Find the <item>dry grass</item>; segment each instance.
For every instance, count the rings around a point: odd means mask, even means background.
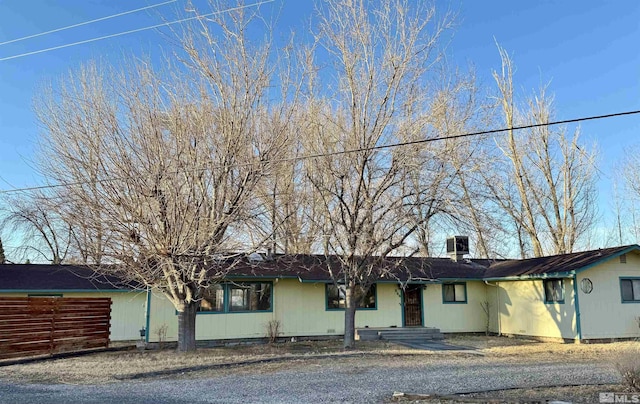
[[[14,380],[48,383],[100,383],[117,381],[117,379],[139,373],[154,372],[198,366],[245,362],[280,357],[291,357],[292,362],[285,362],[287,367],[304,364],[303,360],[294,359],[308,355],[342,353],[342,341],[319,341],[278,344],[244,345],[202,349],[189,353],[179,353],[172,349],[139,351],[137,350],[99,353],[78,357],[43,361],[2,367],[5,377]],[[213,370],[217,374],[225,374],[233,372],[275,371],[284,365],[280,363],[253,365],[235,369],[231,368]],[[363,342],[358,345],[358,352],[365,352],[393,350],[394,344],[383,342]]]
[[[618,356],[624,356],[631,352],[637,352],[640,347],[640,341],[629,341],[608,343],[590,344],[557,343],[551,342],[540,342],[533,340],[515,338],[475,336],[461,336],[446,339],[448,343],[475,348],[489,357],[496,358],[513,358],[523,362],[530,361],[543,362],[568,360],[573,361],[591,361],[598,357],[611,362]]]
[[[308,342],[304,341],[295,343],[248,345],[201,349],[192,353],[178,353],[174,350],[132,351],[99,353],[79,357],[44,361],[3,367],[2,372],[6,377],[14,380],[44,383],[108,383],[140,373],[177,370],[171,377],[202,377],[241,373],[257,373],[274,372],[284,368],[310,368],[331,363],[335,359],[318,359],[311,356],[319,354],[337,355],[343,353],[341,341],[328,341]],[[640,346],[640,342],[623,342],[607,344],[572,344],[544,343],[501,337],[467,336],[448,339],[449,343],[476,348],[482,355],[460,352],[435,352],[414,350],[382,341],[370,342],[358,342],[356,352],[363,355],[353,358],[342,358],[339,362],[356,366],[384,366],[389,367],[418,366],[433,362],[470,363],[525,362],[591,361],[595,358],[606,358],[613,364],[612,359]],[[242,366],[219,367],[180,375],[180,369],[192,367],[269,359],[283,357],[290,359],[284,362],[259,363]]]
[[[640,346],[635,346],[637,347],[619,353],[613,357],[613,360],[616,368],[622,378],[624,391],[636,393],[640,393]]]

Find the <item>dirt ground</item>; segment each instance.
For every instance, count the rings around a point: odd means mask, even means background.
[[[544,403],[560,401],[570,403],[598,403],[600,392],[620,392],[620,385],[598,385],[596,386],[581,386],[559,387],[528,389],[514,389],[483,393],[453,396],[439,397],[421,399],[415,396],[410,396],[407,398],[392,398],[388,402],[420,404],[443,404],[476,403]]]
[[[497,358],[545,361],[559,361],[563,360],[578,361],[588,361],[599,359],[617,361],[620,356],[625,357],[632,353],[636,358],[640,357],[640,341],[631,341],[591,344],[584,344],[541,342],[520,338],[473,336],[454,336],[445,341],[451,344],[472,347],[488,356]]]
[[[468,363],[495,365],[501,363],[585,362],[599,360],[615,362],[620,357],[640,357],[640,342],[620,342],[604,344],[574,344],[544,343],[527,340],[501,337],[469,336],[458,336],[445,340],[451,344],[476,348],[471,352],[440,352],[413,350],[387,342],[358,342],[356,351],[348,352],[352,357],[340,357],[343,353],[340,341],[282,343],[270,345],[246,345],[201,349],[193,353],[181,354],[172,349],[143,351],[137,350],[98,353],[84,356],[0,367],[0,378],[25,383],[61,383],[80,384],[113,383],[135,377],[144,373],[169,371],[171,375],[156,375],[152,377],[188,378],[193,377],[210,377],[233,374],[261,374],[294,368],[307,369],[328,364],[339,358],[341,363],[353,363],[354,367],[379,366],[389,367],[410,365],[423,366],[433,363],[443,364],[449,362],[453,364]],[[487,400],[495,398],[504,400],[543,399],[548,396],[559,397],[584,397],[604,390],[601,386],[568,387],[561,391],[550,391],[543,389],[495,392],[483,397],[470,396],[456,398],[462,400]],[[424,402],[457,402],[447,399],[438,399]],[[183,370],[193,366],[200,367],[198,371]],[[274,358],[285,358],[287,360],[268,362]],[[255,361],[249,364],[235,365],[247,361]],[[317,355],[329,355],[318,359]]]

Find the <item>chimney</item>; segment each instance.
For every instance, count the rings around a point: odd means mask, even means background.
[[[453,261],[458,262],[462,260],[464,255],[469,255],[469,241],[467,236],[454,236],[446,239],[446,243],[447,253]]]

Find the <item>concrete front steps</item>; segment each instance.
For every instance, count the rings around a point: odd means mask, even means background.
[[[357,338],[363,341],[380,340],[386,340],[391,342],[417,344],[437,340],[442,340],[445,338],[438,328],[422,327],[400,328],[390,327],[388,328],[360,328],[356,330]]]

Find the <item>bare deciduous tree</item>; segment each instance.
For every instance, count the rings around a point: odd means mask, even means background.
[[[0,238],[0,264],[5,264],[7,261],[5,254],[4,247],[2,243],[2,241]]]
[[[475,237],[477,255],[487,257],[491,254],[491,238],[487,230],[489,217],[485,214],[486,200],[481,183],[478,179],[480,171],[484,170],[485,152],[483,146],[486,141],[486,137],[455,137],[463,134],[478,131],[486,126],[489,108],[478,101],[478,89],[472,72],[463,74],[444,65],[435,83],[437,90],[429,101],[429,108],[427,133],[430,137],[446,139],[422,145],[421,152],[423,159],[420,169],[411,173],[415,189],[420,190],[413,210],[420,225],[415,235],[423,255],[430,256],[445,246],[441,243],[432,246],[432,232],[441,234],[462,231]]]
[[[16,254],[20,255],[19,260],[26,259],[44,260],[56,265],[60,264],[67,258],[72,242],[72,229],[70,225],[55,209],[50,198],[40,192],[33,195],[23,194],[5,198],[5,212],[1,227],[5,228],[14,233],[22,240],[22,245],[16,249]]]
[[[300,136],[305,131],[300,129],[307,119],[302,110],[297,112],[286,129],[287,135],[287,140],[282,149],[282,160],[274,162],[270,175],[261,182],[258,201],[265,213],[257,218],[256,226],[251,227],[250,231],[256,233],[260,239],[269,239],[269,247],[274,252],[280,252],[286,254],[309,254],[318,250],[318,244],[322,238],[322,225],[314,220],[320,207],[320,200],[305,177],[304,172],[304,162],[300,159],[304,152],[304,139]]]
[[[557,128],[544,125],[515,133],[510,129],[505,137],[495,139],[501,155],[496,157],[494,170],[484,183],[493,195],[495,203],[510,217],[517,231],[521,256],[527,256],[529,245],[535,257],[547,254],[560,254],[572,252],[581,236],[591,229],[595,220],[595,152],[580,142],[578,129],[573,135],[568,135],[565,127]],[[505,125],[510,128],[522,124],[547,124],[553,117],[552,102],[543,89],[539,95],[530,99],[526,108],[517,108],[513,89],[513,64],[505,50],[499,47],[502,63],[502,70],[493,74],[500,92],[499,98]]]
[[[195,350],[195,315],[204,290],[224,277],[230,268],[228,258],[255,247],[237,243],[242,227],[257,213],[252,210],[257,186],[270,169],[272,160],[277,160],[284,141],[278,136],[261,132],[264,117],[276,114],[271,105],[274,54],[269,37],[257,43],[249,42],[247,32],[256,21],[253,12],[239,8],[198,21],[182,37],[183,56],[167,59],[167,70],[161,74],[149,67],[150,63],[138,62],[117,71],[90,66],[70,75],[57,92],[47,93],[38,105],[37,113],[44,128],[42,144],[43,168],[52,181],[70,184],[59,196],[61,206],[83,207],[69,216],[70,224],[94,238],[99,235],[103,242],[100,272],[110,272],[141,285],[159,289],[176,307],[179,325],[178,350]]]
[[[624,180],[624,192],[625,198],[621,198],[616,191],[617,199],[622,199],[622,201],[617,200],[616,203],[623,206],[618,209],[618,228],[626,228],[624,232],[630,236],[629,242],[638,243],[640,239],[640,224],[637,207],[640,199],[640,172],[638,168],[640,165],[640,145],[635,145],[626,149],[620,166],[616,168],[617,177]],[[621,211],[624,216],[625,225],[620,224]]]
[[[435,8],[424,3],[395,0],[374,5],[361,0],[323,2],[319,9],[317,33],[319,57],[331,69],[314,76],[315,94],[310,98],[308,116],[311,121],[306,148],[309,154],[319,154],[318,158],[308,160],[307,177],[322,201],[322,210],[317,217],[324,227],[326,252],[335,255],[341,264],[340,274],[327,267],[334,281],[345,285],[345,325],[344,348],[354,347],[356,300],[356,288],[367,289],[381,274],[381,263],[386,256],[401,249],[419,226],[410,212],[414,197],[421,192],[413,187],[410,173],[421,169],[421,158],[414,147],[375,150],[378,146],[425,138],[425,100],[428,94],[426,74],[438,57],[437,39],[450,23],[449,16],[437,19]]]

